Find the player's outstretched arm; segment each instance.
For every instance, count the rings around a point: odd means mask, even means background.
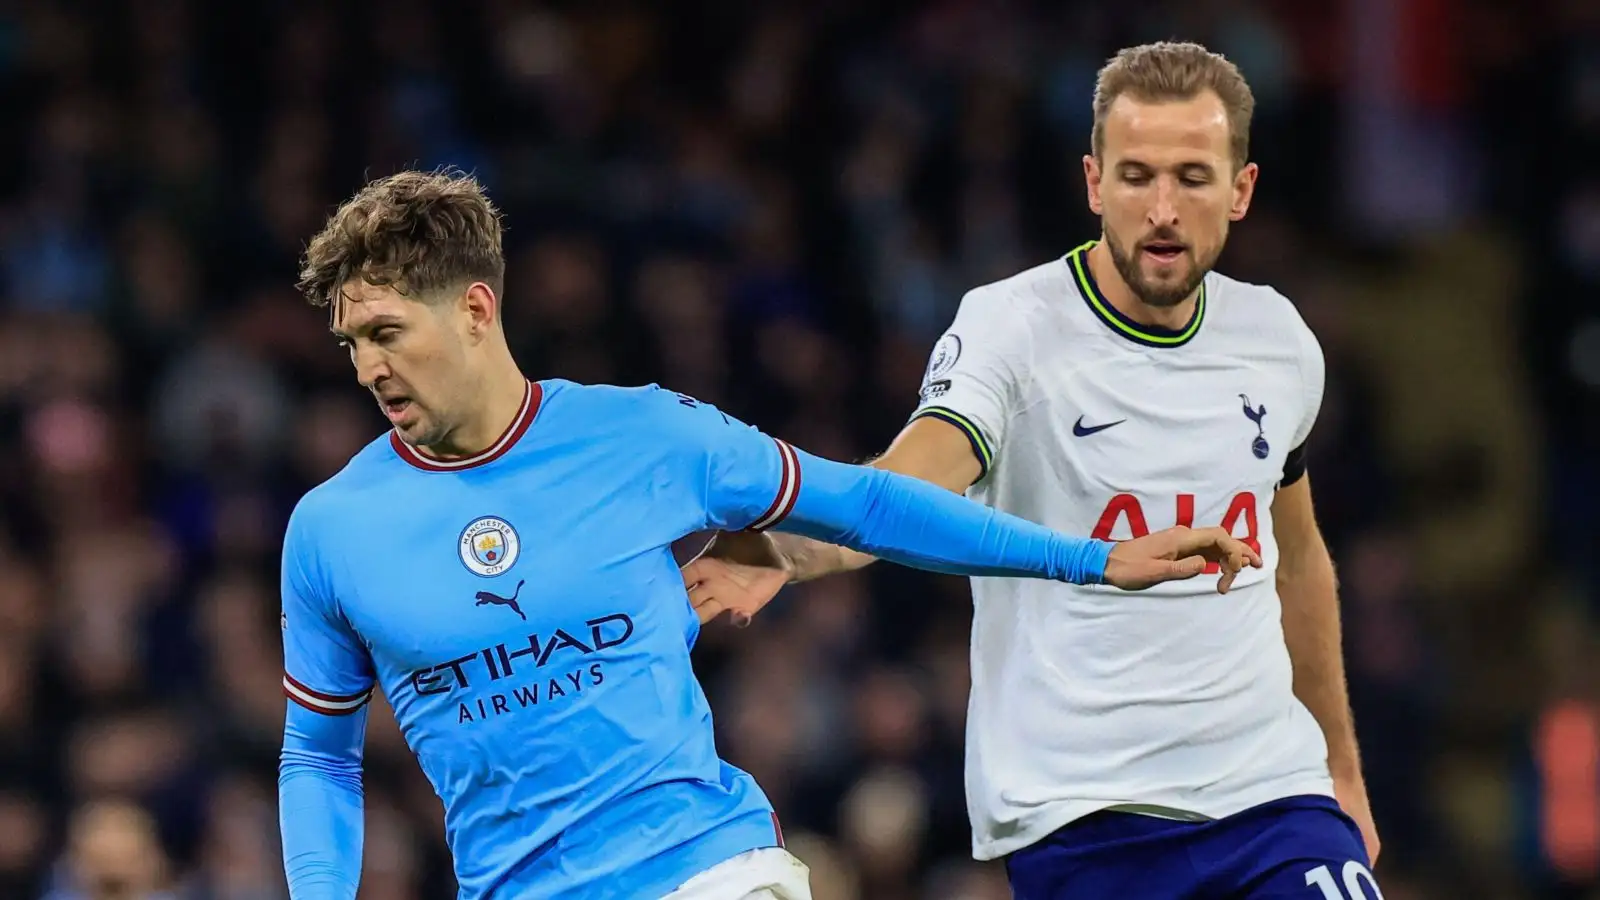
[[[959,575],[1042,578],[1080,584],[1109,583],[1132,591],[1201,574],[1209,557],[1218,559],[1231,571],[1261,562],[1248,548],[1219,529],[1170,531],[1157,541],[1128,542],[1121,546],[1105,541],[1068,536],[1013,515],[994,510],[920,480],[884,470],[832,462],[790,448],[799,486],[792,512],[775,527],[921,569]]]
[[[744,531],[718,533],[697,558],[684,567],[683,574],[691,601],[703,623],[725,612],[731,613],[736,624],[743,624],[788,584],[861,568],[876,560],[876,556],[796,534]],[[981,475],[981,466],[966,435],[948,422],[930,417],[913,419],[901,432],[887,450],[869,463],[873,467],[918,478],[959,495]]]
[[[948,422],[933,418],[918,418],[908,424],[884,453],[870,463],[871,467],[919,479],[960,495],[981,476],[982,468],[966,435]],[[795,535],[773,535],[774,546],[790,569],[790,580],[802,581],[841,571],[857,570],[876,559],[869,554]]]
[[[1053,578],[1078,583],[1106,583],[1131,591],[1200,574],[1209,562],[1219,563],[1224,571],[1217,588],[1225,594],[1243,566],[1260,567],[1260,555],[1221,529],[1172,528],[1118,544],[1069,537],[969,501],[957,493],[981,473],[967,436],[942,420],[914,420],[872,468],[835,463],[807,455],[801,467],[807,473],[820,467],[825,480],[801,478],[800,501],[779,535],[748,532],[720,535],[702,556],[686,566],[683,573],[691,601],[703,622],[729,611],[740,624],[761,609],[785,583],[860,567],[878,557],[924,569],[955,574]],[[1045,556],[1088,561],[1057,571]]]
[[[957,575],[1042,578],[1080,584],[1102,583],[1112,546],[1110,542],[1069,537],[1010,514],[999,512],[920,480],[886,470],[834,462],[795,450],[797,468],[803,473],[792,512],[776,529],[839,545],[886,560],[920,569]]]

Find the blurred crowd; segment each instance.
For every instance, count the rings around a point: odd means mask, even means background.
[[[1251,154],[1264,167],[1254,210],[1235,231],[1221,268],[1288,293],[1322,338],[1330,384],[1310,455],[1321,517],[1341,570],[1348,672],[1384,854],[1378,868],[1388,899],[1600,897],[1600,21],[1600,5],[1578,0],[1221,0],[978,2],[504,0],[203,3],[199,0],[2,0],[0,11],[0,304],[0,898],[73,900],[263,900],[284,897],[274,792],[283,703],[276,575],[282,526],[295,501],[385,427],[317,313],[293,294],[296,257],[325,214],[371,175],[450,164],[478,173],[508,216],[507,327],[529,374],[629,384],[657,381],[716,404],[817,454],[851,461],[883,449],[912,408],[927,352],[966,289],[1053,258],[1097,233],[1081,187],[1094,72],[1118,46],[1165,37],[1200,39],[1240,64],[1259,100]],[[787,590],[749,629],[708,628],[695,652],[728,759],[754,773],[779,808],[792,849],[812,866],[817,900],[999,900],[1008,896],[1000,869],[971,863],[961,780],[969,602],[965,582],[881,566]],[[382,704],[375,702],[367,752],[365,900],[454,897],[439,808]]]

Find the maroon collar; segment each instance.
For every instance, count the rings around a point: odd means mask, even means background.
[[[527,386],[521,407],[511,423],[498,439],[484,450],[471,456],[447,460],[435,458],[404,442],[395,431],[391,431],[390,442],[396,453],[401,459],[416,468],[431,472],[461,471],[490,463],[505,455],[524,435],[537,415],[542,399],[542,387],[536,382],[529,381]]]

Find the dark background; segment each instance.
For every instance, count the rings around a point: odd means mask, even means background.
[[[1311,454],[1322,519],[1342,571],[1347,657],[1390,899],[1592,896],[1600,874],[1600,717],[1595,614],[1600,603],[1600,303],[1600,4],[1437,0],[1086,2],[454,2],[316,3],[0,1],[0,711],[0,897],[283,898],[274,793],[282,714],[275,566],[286,512],[384,426],[315,312],[293,294],[296,256],[330,209],[369,178],[410,166],[457,165],[478,173],[508,216],[507,321],[519,359],[533,377],[670,385],[823,455],[855,460],[882,449],[912,408],[927,352],[966,289],[1051,259],[1097,233],[1081,186],[1094,72],[1118,46],[1163,37],[1199,39],[1239,62],[1259,98],[1252,153],[1263,169],[1255,209],[1233,234],[1223,271],[1278,287],[1295,300],[1326,346],[1330,385]],[[1003,899],[1000,872],[970,863],[960,772],[969,610],[965,582],[881,567],[789,590],[750,630],[709,629],[695,652],[729,758],[755,774],[778,806],[794,851],[812,865],[817,900]],[[368,751],[366,899],[453,897],[437,803],[379,703]],[[137,889],[113,896],[92,885],[114,875]]]

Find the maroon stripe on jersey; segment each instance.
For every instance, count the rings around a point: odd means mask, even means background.
[[[362,708],[370,699],[371,689],[351,695],[335,695],[313,690],[286,673],[283,679],[284,695],[297,704],[313,712],[328,715],[348,715]]]
[[[370,694],[370,689],[352,694],[346,695],[337,695],[316,691],[286,673],[284,677],[285,681],[299,691],[311,698],[325,702],[339,704],[352,702],[360,699]]]
[[[390,435],[391,445],[401,459],[416,468],[432,472],[460,471],[488,464],[504,456],[525,434],[537,416],[542,400],[542,387],[536,382],[528,382],[522,405],[512,422],[496,441],[483,451],[471,456],[450,460],[439,459],[405,443],[394,430]]]
[[[286,688],[283,693],[290,701],[313,713],[330,716],[346,716],[351,715],[363,708],[366,702],[346,708],[331,708],[313,705]]]
[[[774,522],[767,526],[769,528],[779,524],[787,518],[795,507],[802,483],[802,473],[797,454],[793,447],[785,442],[779,441],[780,447],[786,454],[790,462],[792,474],[792,483],[788,498],[783,507],[778,513]]]
[[[764,531],[782,522],[794,508],[800,485],[800,469],[797,455],[793,448],[784,441],[774,439],[780,458],[780,483],[775,497],[772,503],[750,527],[751,531]]]

